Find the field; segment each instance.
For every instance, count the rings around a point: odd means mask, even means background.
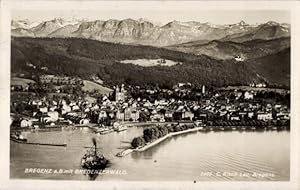
[[[126,64],[130,63],[136,65],[142,66],[143,67],[160,66],[172,66],[178,64],[182,64],[182,63],[171,61],[173,60],[165,60],[164,64],[161,59],[137,59],[135,60],[126,60],[120,61],[120,63],[124,63]]]
[[[23,88],[29,86],[30,83],[34,83],[36,82],[30,79],[16,77],[12,77],[11,80],[11,85],[22,86]]]
[[[113,91],[112,90],[112,89],[105,87],[94,82],[86,80],[83,80],[84,87],[83,85],[82,90],[85,91],[92,92],[93,90],[97,90],[100,92],[98,93],[104,94],[108,94]]]

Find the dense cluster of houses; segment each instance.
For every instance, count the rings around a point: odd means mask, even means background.
[[[29,116],[23,117],[14,123],[18,126],[23,127],[40,127],[41,125],[50,126],[77,124],[100,123],[110,124],[115,121],[128,121],[137,122],[156,121],[163,122],[167,121],[190,120],[201,120],[205,121],[212,120],[261,120],[265,121],[272,120],[289,120],[290,114],[288,106],[276,103],[272,104],[261,104],[255,100],[255,93],[248,91],[244,92],[234,91],[234,100],[230,99],[221,93],[216,93],[210,96],[205,96],[199,101],[168,99],[163,98],[152,101],[145,98],[131,98],[126,90],[124,85],[114,88],[114,97],[103,96],[101,100],[96,102],[90,102],[81,97],[74,100],[57,99],[47,98],[36,98],[26,102],[32,109]],[[172,90],[186,92],[186,88],[181,88],[191,84],[178,84],[178,88]],[[205,86],[202,86],[201,93],[206,94]],[[155,94],[156,90],[149,90],[148,94]],[[53,79],[44,79],[50,81]]]
[[[72,77],[61,76],[49,75],[43,75],[39,77],[41,78],[40,79],[41,83],[49,83],[63,85],[73,85],[82,83],[82,80],[80,78]]]

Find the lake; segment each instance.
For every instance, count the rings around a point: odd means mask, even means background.
[[[104,135],[100,135],[94,134],[89,128],[64,129],[48,132],[28,132],[27,137],[29,142],[58,143],[67,143],[67,147],[55,147],[35,145],[20,144],[11,141],[10,154],[11,158],[10,165],[10,178],[33,179],[53,179],[76,180],[89,180],[89,176],[74,172],[80,170],[80,161],[82,156],[92,144],[91,138],[95,137],[102,153],[111,161],[111,165],[107,169],[109,172],[97,176],[95,180],[129,180],[157,181],[161,180],[166,181],[178,180],[191,181],[223,181],[227,180],[246,181],[282,181],[289,180],[290,166],[290,133],[287,131],[241,132],[237,131],[225,132],[196,132],[177,136],[170,138],[155,146],[143,152],[135,152],[122,158],[116,157],[115,154],[130,146],[130,143],[133,138],[142,134],[143,127],[129,127],[127,131],[119,132],[121,133],[114,132]],[[52,173],[47,174],[34,172],[28,172],[29,168],[51,169]],[[67,172],[55,173],[52,171],[60,169]]]

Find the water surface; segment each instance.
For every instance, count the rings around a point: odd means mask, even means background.
[[[121,171],[124,173],[115,175],[111,174],[107,174],[99,175],[96,180],[187,180],[207,181],[232,180],[252,181],[289,180],[290,152],[290,133],[286,131],[244,132],[212,132],[208,133],[196,132],[173,137],[143,152],[135,152],[123,158],[116,157],[115,154],[125,148],[130,146],[130,142],[133,138],[142,134],[143,127],[131,127],[127,130],[119,133],[115,132],[104,135],[97,135],[88,129],[62,130],[47,132],[37,132],[26,134],[30,142],[59,143],[67,143],[68,147],[56,147],[20,144],[11,141],[11,159],[10,166],[11,178],[57,179],[78,180],[88,180],[88,176],[80,174],[48,174],[26,173],[24,172],[26,168],[76,169],[80,169],[80,159],[87,149],[83,147],[91,146],[91,138],[96,137],[98,144],[105,156],[109,158],[112,163],[108,170]]]

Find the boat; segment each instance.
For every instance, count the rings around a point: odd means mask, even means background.
[[[104,155],[100,153],[97,149],[96,143],[96,139],[94,138],[92,139],[93,143],[93,147],[92,147],[88,150],[87,151],[84,155],[81,160],[81,167],[85,169],[94,170],[102,170],[106,168],[109,162],[104,156]]]
[[[95,133],[100,134],[104,134],[114,131],[113,128],[113,127],[106,126],[102,124],[100,124],[100,126],[94,129]]]
[[[27,139],[20,133],[14,132],[16,133],[11,134],[10,137],[11,140],[17,142],[27,142]]]
[[[127,149],[125,150],[124,150],[120,152],[119,152],[115,155],[118,157],[123,157],[131,153],[132,152],[134,151],[131,149]]]
[[[104,129],[105,130],[98,132],[103,135],[104,134],[105,134],[115,131],[111,128],[108,128]]]
[[[127,130],[127,126],[123,125],[120,125],[114,129],[118,132],[119,132]]]
[[[19,139],[11,136],[10,139],[15,142],[22,143],[26,143],[27,141],[27,139]]]
[[[113,127],[115,131],[119,132],[127,130],[127,126],[123,124],[122,124],[119,122],[114,122]]]
[[[99,128],[94,131],[97,133],[98,133],[102,132],[106,130],[105,128]]]

